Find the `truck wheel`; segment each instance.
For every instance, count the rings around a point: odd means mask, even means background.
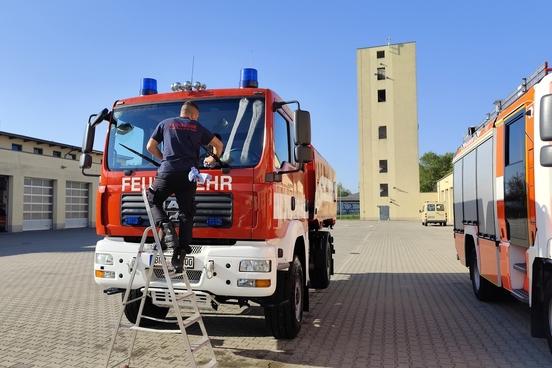
[[[328,287],[330,283],[330,279],[332,272],[331,266],[332,264],[332,258],[331,247],[329,243],[329,234],[326,233],[321,235],[318,240],[319,244],[313,248],[314,252],[313,257],[314,269],[313,267],[310,277],[311,287],[315,289],[324,289]]]
[[[544,309],[546,325],[546,336],[551,354],[552,352],[552,290],[549,286],[545,292],[544,305]]]
[[[142,315],[145,316],[162,319],[168,314],[169,308],[165,307],[160,307],[153,304],[151,297],[147,296],[145,302]],[[140,300],[132,303],[125,306],[124,311],[125,315],[129,322],[136,323],[138,313],[140,305]],[[140,322],[140,326],[144,327],[151,326],[159,322],[157,322],[144,318],[142,318]],[[130,300],[142,296],[142,293],[139,289],[135,289],[130,292],[128,300]],[[124,298],[124,292],[121,297]]]
[[[498,288],[490,282],[481,276],[477,263],[477,255],[474,247],[471,251],[470,261],[470,265],[469,269],[472,286],[474,293],[477,298],[482,301],[490,301],[495,300],[498,293]]]
[[[281,277],[278,277],[276,294],[277,296],[275,305],[265,307],[265,319],[267,326],[271,331],[274,337],[278,339],[291,339],[297,336],[300,330],[303,317],[304,289],[304,281],[302,265],[298,257],[295,256],[288,272],[282,273]]]

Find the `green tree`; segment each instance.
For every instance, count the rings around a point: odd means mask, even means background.
[[[337,184],[338,197],[343,197],[347,196],[351,194],[351,191],[343,187],[344,186],[340,183]]]
[[[453,153],[450,152],[440,155],[433,152],[427,152],[419,159],[420,183],[420,192],[432,192],[436,191],[436,182],[452,170],[452,163]]]

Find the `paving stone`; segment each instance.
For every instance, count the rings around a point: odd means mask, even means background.
[[[343,221],[337,224],[333,232],[336,243],[336,273],[328,290],[311,291],[311,310],[306,314],[300,335],[294,340],[275,340],[265,327],[262,309],[257,307],[246,309],[224,305],[219,311],[205,314],[205,322],[221,367],[495,367],[552,366],[552,357],[544,340],[530,337],[528,307],[509,299],[496,303],[480,303],[473,295],[467,270],[456,261],[451,227],[422,227],[419,223]],[[101,367],[120,311],[120,296],[105,296],[93,281],[93,250],[97,238],[92,229],[0,234],[0,332],[0,368],[59,367]],[[181,340],[175,336],[138,335],[136,346],[139,351],[132,367],[162,367],[190,366],[182,355]],[[122,343],[118,355],[124,353]]]

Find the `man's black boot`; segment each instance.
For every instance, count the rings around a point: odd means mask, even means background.
[[[162,248],[164,251],[168,247],[173,249],[177,248],[178,241],[178,237],[176,231],[172,222],[163,222],[165,223],[162,223],[163,234],[164,234],[161,244],[162,242]]]
[[[185,252],[184,254],[179,247],[178,247],[174,249],[173,255],[171,259],[171,263],[176,273],[178,274],[183,272],[183,264],[185,256]]]

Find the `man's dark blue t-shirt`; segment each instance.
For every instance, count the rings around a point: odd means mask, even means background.
[[[167,119],[160,122],[150,137],[159,143],[163,143],[163,160],[157,172],[161,173],[189,171],[192,166],[199,167],[199,153],[200,145],[206,145],[211,142],[214,136],[210,131],[201,125],[197,121],[186,118],[177,117]]]

